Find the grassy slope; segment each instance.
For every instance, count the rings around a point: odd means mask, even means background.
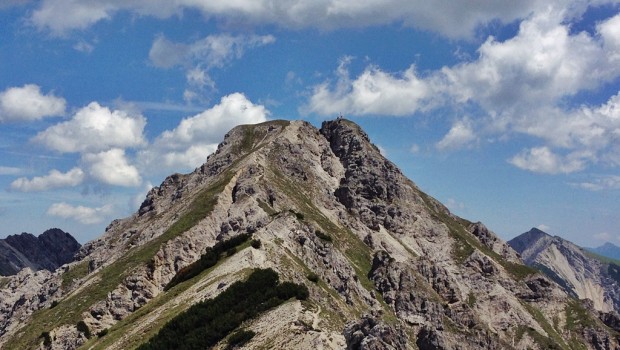
[[[135,248],[113,263],[105,267],[90,278],[96,278],[99,282],[90,284],[79,292],[64,299],[53,309],[42,309],[35,312],[27,325],[5,344],[5,349],[14,349],[18,350],[34,348],[41,341],[39,337],[44,331],[48,331],[64,324],[74,325],[82,318],[81,314],[98,301],[105,300],[107,294],[113,290],[137,268],[148,263],[163,244],[188,230],[210,214],[217,202],[217,195],[222,192],[225,186],[232,177],[232,172],[226,172],[221,179],[202,191],[196,197],[187,210],[173,225],[160,236],[141,246]]]

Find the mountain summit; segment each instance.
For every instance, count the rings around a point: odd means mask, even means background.
[[[580,299],[587,299],[591,301],[594,309],[603,312],[620,311],[620,265],[610,259],[592,253],[558,236],[551,236],[541,230],[534,228],[507,242],[520,253],[525,263],[542,271],[564,288],[566,292]]]
[[[83,246],[76,261],[48,275],[19,275],[5,282],[0,295],[0,344],[4,349],[159,349],[173,343],[220,349],[239,347],[283,349],[617,349],[617,337],[587,306],[567,295],[558,285],[522,263],[517,253],[482,224],[459,218],[405,177],[395,165],[383,157],[360,127],[347,119],[324,122],[319,130],[304,121],[277,121],[234,127],[204,164],[188,175],[173,174],[148,193],[137,214],[111,223],[101,237]]]
[[[17,235],[11,235],[4,239],[0,239],[0,275],[14,275],[22,269],[27,267],[35,271],[45,269],[53,271],[60,266],[68,262],[72,261],[74,254],[80,249],[80,244],[68,233],[56,228],[46,230],[46,231],[37,237],[29,233],[24,233]]]

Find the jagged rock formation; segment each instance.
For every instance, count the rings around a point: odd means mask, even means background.
[[[565,294],[564,290],[535,270],[524,266],[515,252],[480,223],[473,223],[452,215],[444,205],[424,193],[384,157],[355,123],[341,119],[323,123],[320,130],[303,121],[278,121],[235,127],[203,165],[188,175],[174,174],[149,192],[139,211],[130,217],[110,223],[103,236],[82,246],[76,262],[45,277],[24,301],[0,307],[0,346],[7,349],[133,349],[151,337],[168,321],[198,301],[214,297],[236,281],[244,279],[253,268],[273,268],[283,280],[307,285],[310,296],[305,302],[290,301],[246,322],[242,327],[257,333],[243,348],[304,349],[551,349],[618,349],[617,337],[585,306]],[[171,288],[165,288],[175,276],[186,273],[188,267],[217,242],[248,233],[261,242],[256,248],[247,245],[229,253],[216,265]],[[21,290],[16,280],[11,278],[1,292],[16,301]],[[214,348],[227,349],[226,338]],[[93,336],[88,340],[85,326]]]
[[[580,299],[587,299],[591,300],[593,308],[601,312],[620,311],[620,266],[610,261],[605,261],[582,248],[568,241],[557,236],[551,236],[535,227],[531,230],[513,239],[508,242],[521,256],[526,264],[537,268],[544,272],[553,280],[563,287],[566,292]]]
[[[24,233],[17,235],[11,235],[4,239],[0,239],[0,275],[6,276],[15,274],[22,269],[27,267],[35,271],[43,269],[51,271],[56,269],[60,266],[71,261],[81,246],[70,234],[56,228],[47,230],[37,237],[28,233]]]

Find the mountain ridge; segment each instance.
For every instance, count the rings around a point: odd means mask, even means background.
[[[9,281],[10,289],[0,289],[0,345],[12,349],[44,348],[59,349],[134,349],[155,335],[165,324],[187,311],[197,300],[210,300],[257,268],[273,268],[282,280],[305,284],[309,292],[308,301],[290,301],[253,318],[242,325],[256,334],[244,347],[354,349],[478,349],[544,349],[552,345],[564,349],[617,348],[617,338],[594,314],[537,271],[523,265],[517,253],[481,223],[473,223],[452,214],[444,205],[423,192],[373,145],[363,130],[350,120],[325,121],[319,129],[304,121],[277,121],[234,127],[202,166],[189,174],[173,174],[150,191],[136,214],[112,222],[101,237],[85,244],[73,263],[52,273],[24,274]],[[216,264],[167,289],[168,283],[200,259],[212,246],[247,233],[260,242],[259,247],[243,244],[221,256]],[[228,337],[217,342],[215,349],[226,349]],[[84,329],[101,336],[88,338]]]
[[[35,271],[45,269],[52,271],[60,266],[73,260],[73,255],[78,251],[81,246],[70,234],[57,228],[53,228],[45,231],[37,237],[29,233],[24,233],[17,235],[10,235],[4,239],[0,239],[0,275],[14,275],[22,269],[28,267]]]
[[[620,267],[607,259],[595,256],[584,248],[578,246],[573,243],[558,236],[551,236],[540,230],[533,228],[533,229],[513,239],[508,242],[516,251],[520,253],[525,263],[529,265],[540,269],[565,289],[566,292],[580,299],[588,299],[592,301],[595,309],[602,312],[620,311],[620,280],[613,271],[620,271]]]

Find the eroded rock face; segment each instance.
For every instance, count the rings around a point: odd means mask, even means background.
[[[595,309],[602,312],[620,311],[620,285],[616,271],[620,272],[620,266],[600,260],[590,255],[582,248],[557,236],[551,236],[538,229],[532,229],[508,242],[523,258],[527,264],[538,268],[554,281],[564,288],[567,293],[581,299],[587,299],[591,300]]]
[[[348,324],[343,331],[347,344],[347,350],[382,350],[387,349],[402,350],[407,349],[408,339],[406,333],[400,328],[391,327],[369,315],[365,315],[359,320]]]
[[[82,246],[75,262],[45,277],[23,276],[20,288],[2,289],[7,301],[0,309],[6,322],[0,325],[0,347],[15,348],[12,344],[40,344],[40,339],[21,340],[18,329],[28,329],[31,311],[49,306],[57,299],[63,309],[76,300],[89,302],[75,303],[75,320],[82,320],[93,335],[108,329],[118,332],[106,347],[116,350],[145,340],[140,337],[162,322],[162,318],[201,300],[214,297],[256,268],[274,268],[283,280],[306,284],[310,293],[309,301],[289,303],[244,325],[257,333],[245,348],[340,349],[346,344],[350,349],[544,349],[544,340],[575,337],[589,348],[617,345],[603,326],[566,331],[562,320],[569,299],[556,284],[538,275],[517,276],[511,269],[522,262],[514,251],[480,223],[470,223],[451,214],[445,206],[422,192],[370,143],[366,134],[350,121],[340,119],[324,123],[319,131],[307,122],[275,121],[232,129],[204,165],[187,175],[174,174],[150,191],[137,214],[112,222],[101,237]],[[245,246],[209,270],[173,290],[164,289],[177,273],[197,261],[205,250],[220,241],[248,232],[262,244],[257,248]],[[51,348],[75,349],[86,340],[74,324],[59,324],[49,321],[49,333],[56,335]],[[538,315],[558,319],[558,334],[548,334]],[[95,291],[102,296],[90,300],[86,294]],[[32,293],[20,299],[30,282]],[[214,348],[223,350],[228,345],[224,341]],[[119,322],[131,316],[132,323]],[[18,286],[13,278],[7,285]]]

